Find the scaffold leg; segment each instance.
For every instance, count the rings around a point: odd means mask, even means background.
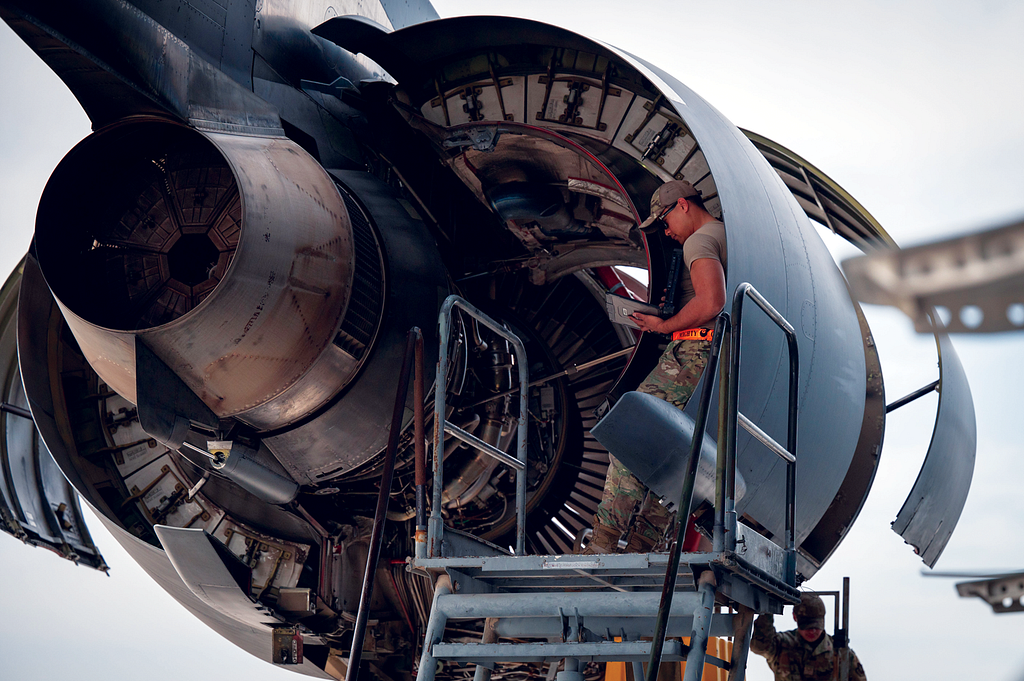
[[[690,649],[687,655],[685,673],[683,681],[701,681],[703,674],[704,660],[708,643],[709,633],[713,611],[717,584],[713,571],[707,570],[700,575],[698,582],[698,594],[700,598],[700,604],[694,613],[693,630],[690,639]]]
[[[583,676],[580,670],[580,663],[578,659],[574,658],[564,658],[563,670],[556,674],[556,681],[583,681]]]
[[[730,663],[728,681],[744,681],[752,630],[754,613],[748,610],[739,612],[734,619],[734,641]]]
[[[497,618],[486,618],[484,625],[484,629],[481,642],[487,644],[497,642],[498,639],[496,631]],[[474,681],[490,681],[493,668],[493,663],[489,664],[477,664],[474,675]]]
[[[441,642],[447,622],[447,616],[437,607],[438,599],[442,596],[453,593],[450,578],[446,575],[441,575],[434,585],[434,593],[432,605],[425,633],[423,649],[421,656],[417,677],[417,681],[434,681],[438,661],[431,655],[434,644]]]

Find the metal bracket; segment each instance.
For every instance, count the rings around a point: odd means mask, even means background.
[[[618,97],[622,94],[621,89],[607,86],[608,72],[607,69],[599,85],[590,80],[571,76],[557,77],[550,73],[539,77],[539,84],[546,85],[545,93],[541,108],[536,115],[536,120],[555,123],[603,132],[607,130],[607,124],[601,121],[606,101],[609,96]],[[598,105],[597,118],[594,125],[585,125],[580,114],[585,100],[583,95],[591,89],[600,87],[600,99]],[[564,110],[557,118],[550,118],[545,114],[548,110],[553,86],[557,82],[567,83],[568,93],[563,96]]]

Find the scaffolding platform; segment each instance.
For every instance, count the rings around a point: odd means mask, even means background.
[[[754,613],[781,613],[783,605],[797,603],[794,512],[796,447],[796,391],[799,364],[793,328],[750,285],[742,284],[735,293],[732,317],[724,313],[718,319],[698,413],[688,433],[661,432],[659,442],[687,440],[689,451],[670,477],[679,488],[679,513],[688,518],[697,477],[707,413],[716,377],[722,384],[726,438],[706,462],[716,460],[713,486],[715,506],[712,551],[681,554],[681,534],[669,553],[566,555],[525,555],[528,363],[522,342],[511,331],[455,295],[446,300],[440,315],[440,353],[437,376],[446,376],[452,312],[457,308],[506,340],[515,352],[520,406],[516,456],[500,450],[445,420],[447,391],[440,380],[435,387],[433,452],[445,452],[445,436],[455,437],[516,471],[516,544],[508,550],[445,526],[440,515],[444,457],[434,457],[431,514],[426,527],[418,519],[416,553],[409,561],[409,569],[429,577],[435,588],[416,681],[433,681],[439,662],[476,663],[475,681],[487,681],[496,663],[563,661],[559,673],[551,664],[548,677],[563,681],[583,681],[582,666],[588,662],[623,661],[633,663],[634,679],[655,679],[660,661],[687,661],[685,681],[700,679],[706,662],[729,671],[729,681],[743,680]],[[788,337],[791,367],[789,440],[784,448],[762,432],[735,408],[739,369],[737,349],[727,371],[717,372],[724,336],[737,348],[743,298],[753,299]],[[742,425],[788,465],[784,546],[736,520],[736,490],[735,432]],[[621,413],[605,415],[614,430],[636,424],[624,441],[654,437],[642,426],[654,417],[649,399],[622,400]],[[446,642],[443,636],[450,621],[484,620],[480,642]],[[710,636],[735,638],[730,661],[705,654]],[[646,675],[640,664],[649,661]]]

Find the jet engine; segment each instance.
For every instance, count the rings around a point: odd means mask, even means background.
[[[344,674],[389,435],[398,441],[382,563],[375,568],[368,649],[383,678],[409,678],[432,598],[430,581],[404,569],[414,547],[416,439],[410,397],[399,434],[389,429],[407,331],[418,326],[425,338],[425,379],[447,392],[445,419],[497,450],[511,451],[521,421],[527,420],[526,552],[563,555],[580,548],[602,493],[608,453],[589,432],[606,405],[639,385],[668,341],[612,323],[605,310],[608,293],[657,300],[673,279],[674,243],[636,230],[652,193],[667,179],[688,179],[728,231],[727,291],[750,282],[793,324],[799,346],[799,476],[793,513],[800,580],[812,576],[839,545],[860,511],[878,465],[886,408],[877,352],[861,311],[811,223],[812,219],[869,250],[895,246],[866,210],[821,172],[781,146],[738,129],[685,85],[636,57],[551,25],[492,16],[439,20],[428,3],[385,3],[362,16],[339,17],[333,6],[277,0],[229,4],[216,28],[189,3],[91,2],[0,0],[0,16],[50,62],[88,109],[96,130],[61,161],[42,195],[32,250],[0,293],[0,357],[10,369],[4,427],[23,436],[30,417],[45,444],[25,456],[49,456],[132,556],[175,598],[222,635],[253,654],[316,676]],[[786,467],[760,444],[786,431],[789,367],[784,340],[764,317],[747,318],[739,407],[752,428],[737,438],[741,523],[770,539],[785,532]],[[456,440],[428,456],[445,461],[440,510],[444,524],[505,549],[514,542],[516,480],[483,450]],[[934,563],[966,499],[973,459],[967,384],[947,340],[943,414],[964,439],[944,438],[926,481],[957,469],[941,510],[923,501],[931,489],[914,489],[915,509],[901,527]],[[445,375],[436,375],[438,311],[449,294],[460,295],[523,340],[530,382],[520,386],[510,343],[466,314],[454,316]],[[68,517],[66,553],[104,566],[72,509],[53,507],[51,527]],[[695,529],[708,534],[714,500],[706,484],[695,505]],[[628,267],[646,269],[649,285],[629,275]],[[714,450],[714,406],[705,449]],[[303,637],[304,660],[287,646]],[[525,411],[510,395],[525,391]]]

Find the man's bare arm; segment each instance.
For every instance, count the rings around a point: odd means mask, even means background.
[[[666,334],[700,326],[715,318],[723,309],[725,302],[725,277],[721,262],[713,258],[701,258],[692,263],[690,273],[695,295],[679,312],[666,320],[653,315],[634,313],[633,318],[642,330]]]

